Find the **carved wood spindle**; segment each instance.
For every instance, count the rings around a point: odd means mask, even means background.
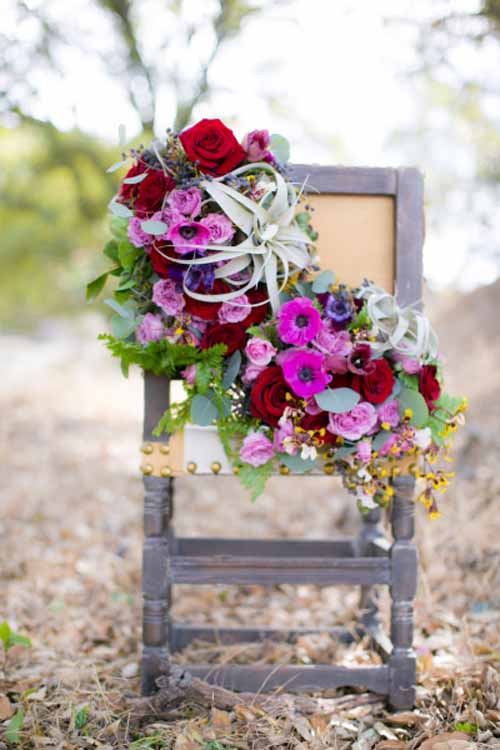
[[[394,495],[392,505],[391,521],[393,540],[390,556],[391,560],[391,637],[393,648],[389,661],[390,673],[389,702],[392,707],[398,709],[411,709],[415,703],[416,665],[416,657],[413,647],[414,617],[414,601],[417,584],[418,554],[413,540],[414,534],[414,496],[415,478],[407,474],[393,479]]]
[[[375,556],[376,552],[373,549],[373,542],[380,540],[385,538],[380,525],[382,512],[380,508],[376,508],[362,515],[362,527],[358,539],[358,554],[361,556]],[[360,603],[360,607],[361,615],[359,619],[362,630],[371,632],[376,631],[380,628],[380,624],[377,589],[372,586],[361,586]]]
[[[168,664],[169,656],[170,601],[169,550],[169,527],[173,509],[173,478],[146,477],[144,479],[145,490],[144,513],[143,581],[142,583],[143,601],[143,645],[141,681],[143,695],[151,695],[156,689],[155,681]]]

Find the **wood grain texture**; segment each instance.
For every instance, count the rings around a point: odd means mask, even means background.
[[[185,584],[218,584],[235,585],[250,584],[273,585],[286,583],[303,584],[332,585],[336,584],[367,585],[389,583],[389,561],[384,558],[312,558],[261,557],[229,555],[215,555],[211,556],[195,555],[190,557],[186,556],[171,557],[170,572],[172,583]]]
[[[423,175],[415,168],[400,168],[397,172],[396,217],[395,237],[396,243],[396,293],[398,301],[402,306],[414,305],[418,308],[422,307],[423,246],[424,240],[423,189]]]
[[[172,552],[173,556],[217,555],[237,555],[242,556],[300,558],[307,557],[320,557],[329,559],[333,557],[355,557],[357,540],[348,538],[325,540],[266,539],[237,539],[213,537],[209,538],[201,538],[177,537]]]
[[[292,164],[290,168],[290,178],[300,186],[306,181],[306,192],[310,194],[367,195],[395,196],[397,188],[397,174],[394,168],[332,166],[301,164]]]
[[[240,691],[244,690],[256,693],[273,691],[280,687],[285,687],[287,692],[310,691],[332,689],[339,687],[353,687],[364,688],[380,694],[387,694],[389,684],[389,671],[387,666],[364,667],[352,668],[325,665],[307,666],[281,666],[277,665],[267,666],[248,666],[232,665],[228,666],[206,665],[191,665],[188,670],[195,676],[232,690]]]
[[[329,629],[307,628],[284,629],[241,627],[217,627],[201,626],[173,623],[171,629],[170,648],[172,652],[181,650],[194,641],[228,645],[235,644],[267,641],[265,640],[293,642],[306,635],[317,634],[326,634],[338,642],[346,644],[352,643],[356,638],[348,628],[338,627]]]

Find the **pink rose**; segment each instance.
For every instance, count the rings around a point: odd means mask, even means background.
[[[197,187],[192,187],[188,189],[176,189],[171,192],[167,198],[167,202],[171,209],[185,216],[194,217],[198,216],[200,212],[202,199],[201,191]]]
[[[252,364],[248,364],[242,376],[243,383],[247,385],[255,380],[259,374],[263,371],[264,367]]]
[[[127,232],[129,241],[136,247],[143,247],[153,242],[154,237],[143,231],[141,225],[141,219],[137,217],[133,217],[129,222]]]
[[[314,341],[314,345],[326,354],[346,356],[351,352],[353,346],[349,332],[345,330],[335,331],[328,326],[324,324],[318,333]]]
[[[162,309],[169,315],[178,315],[185,305],[185,299],[183,294],[177,291],[175,282],[170,279],[161,279],[153,285],[153,293],[152,298],[154,303]]]
[[[377,413],[373,405],[368,402],[360,402],[351,410],[347,412],[339,414],[330,413],[329,418],[329,424],[327,428],[331,433],[338,435],[348,440],[353,441],[360,439],[363,435],[367,434],[375,425],[377,421]]]
[[[371,458],[371,439],[363,439],[358,443],[357,448],[356,457],[364,463],[368,463]]]
[[[252,337],[247,343],[245,349],[246,354],[250,362],[255,365],[262,367],[270,363],[270,362],[277,351],[275,347],[267,340],[259,337]]]
[[[152,313],[147,313],[144,317],[140,325],[136,331],[136,338],[142,345],[146,345],[152,341],[159,341],[164,337],[165,331],[163,321],[160,315],[156,315]]]
[[[188,384],[193,385],[195,384],[196,376],[196,365],[192,364],[185,368],[181,373],[184,379]]]
[[[229,301],[222,304],[218,311],[218,318],[221,323],[237,323],[246,319],[251,311],[251,307],[247,295],[243,294]]]
[[[223,214],[210,213],[199,222],[209,229],[211,237],[211,241],[216,244],[222,244],[231,240],[235,233],[235,229],[230,219]]]
[[[411,374],[417,374],[420,370],[420,363],[414,358],[403,355],[402,354],[401,361],[402,366],[406,373]]]
[[[240,452],[240,457],[244,462],[256,467],[263,465],[273,458],[274,454],[273,443],[262,433],[256,432],[252,432],[245,437]]]
[[[380,424],[385,423],[389,424],[391,428],[392,427],[396,427],[400,421],[398,405],[396,398],[392,400],[388,401],[381,405],[378,409],[378,419]]]
[[[253,162],[257,162],[265,159],[268,155],[270,143],[270,136],[268,130],[255,130],[246,134],[242,142],[243,149],[246,151],[248,161]]]

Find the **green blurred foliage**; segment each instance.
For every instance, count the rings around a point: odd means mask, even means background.
[[[84,302],[84,286],[89,277],[105,264],[98,252],[106,232],[106,205],[116,189],[118,176],[106,174],[106,169],[117,157],[117,151],[78,131],[62,133],[49,124],[23,124],[15,129],[0,129],[0,223],[2,230],[0,257],[2,276],[0,299],[0,322],[8,327],[27,328],[43,316],[80,310]]]

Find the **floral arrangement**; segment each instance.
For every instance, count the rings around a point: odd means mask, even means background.
[[[179,134],[167,130],[166,139],[127,153],[110,171],[131,164],[110,207],[112,239],[103,252],[116,265],[87,286],[90,300],[102,290],[110,274],[119,280],[108,305],[113,309],[112,334],[102,336],[112,353],[120,358],[124,375],[132,362],[151,372],[184,379],[186,399],[169,407],[156,429],[158,434],[176,432],[189,423],[206,426],[215,424],[234,471],[255,498],[273,473],[320,471],[340,474],[363,511],[388,503],[392,493],[390,479],[401,458],[410,458],[413,472],[425,482],[420,497],[433,518],[438,515],[435,493],[445,489],[453,473],[431,467],[441,457],[447,459],[451,435],[464,420],[465,400],[445,393],[436,337],[427,319],[415,308],[400,309],[394,297],[366,280],[358,289],[337,282],[332,271],[320,271],[316,264],[314,243],[317,238],[301,187],[287,177],[288,144],[283,137],[264,130],[251,131],[240,142],[220,120],[203,120]]]

